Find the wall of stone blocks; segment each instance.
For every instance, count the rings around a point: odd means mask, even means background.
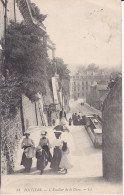
[[[35,103],[33,103],[24,95],[22,95],[22,109],[23,113],[24,125],[24,129],[25,127],[24,131],[28,129],[29,126],[37,126],[36,116]]]
[[[113,180],[121,180],[122,178],[122,80],[120,79],[111,90],[106,99],[104,102],[103,109],[103,175],[106,179]]]
[[[21,114],[19,109],[18,112],[15,118],[13,118],[9,119],[4,116],[1,120],[2,121],[1,136],[1,173],[4,174],[11,174],[14,170],[16,159],[17,151],[20,139],[22,138],[22,131]]]

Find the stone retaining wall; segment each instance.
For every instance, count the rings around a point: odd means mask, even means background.
[[[19,141],[22,137],[22,126],[21,121],[20,110],[18,110],[18,112],[15,118],[9,119],[5,117],[2,117],[2,121],[1,136],[1,173],[4,174],[9,174],[13,172],[14,170],[15,163],[16,159],[16,155],[18,147]]]
[[[115,180],[121,180],[122,178],[122,80],[120,79],[111,90],[106,99],[103,106],[103,175],[106,179]]]

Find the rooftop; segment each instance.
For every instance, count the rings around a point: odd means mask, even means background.
[[[107,87],[109,86],[105,85],[97,85],[97,90],[107,90]]]

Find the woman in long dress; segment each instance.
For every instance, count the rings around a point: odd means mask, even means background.
[[[50,146],[49,139],[46,137],[47,133],[46,131],[42,131],[41,134],[42,137],[41,138],[39,142],[39,146],[43,148],[47,154],[48,161],[51,162],[52,156],[50,150]]]
[[[67,120],[66,113],[64,110],[64,108],[61,109],[63,110],[61,110],[59,115],[60,121],[60,125],[66,125]]]
[[[62,156],[61,150],[62,146],[62,142],[60,138],[61,132],[55,132],[55,136],[56,138],[57,139],[53,140],[53,144],[52,145],[54,149],[53,152],[53,156],[50,167],[54,169],[55,171],[59,171],[59,166],[61,159],[61,154]]]
[[[26,134],[25,132],[25,136],[26,136],[23,140],[21,144],[21,148],[24,149],[23,156],[22,154],[21,166],[22,164],[25,168],[25,172],[30,172],[30,171],[32,164],[32,158],[27,158],[26,153],[26,149],[30,147],[34,147],[35,146],[33,140],[29,138],[30,134],[28,131]]]
[[[68,172],[66,171],[74,166],[70,163],[69,158],[69,149],[67,145],[67,142],[63,142],[62,151],[62,156],[59,167],[61,168],[59,169],[64,169],[63,172],[64,170],[66,174]]]

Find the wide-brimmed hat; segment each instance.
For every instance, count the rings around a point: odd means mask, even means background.
[[[28,134],[29,136],[31,133],[31,132],[27,130],[28,131],[25,131],[24,135]]]
[[[57,130],[52,131],[56,134],[62,134],[62,132]]]
[[[42,134],[43,136],[47,134],[48,133],[44,130],[42,130],[41,132],[41,136]]]

